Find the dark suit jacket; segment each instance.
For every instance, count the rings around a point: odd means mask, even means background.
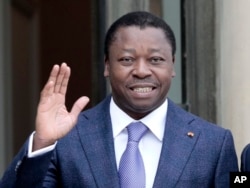
[[[94,188],[98,187],[109,188],[118,188],[119,184],[113,139],[111,121],[109,112],[110,96],[97,106],[80,114],[78,122],[74,129],[66,136],[57,142],[56,150],[35,158],[27,158],[27,142],[21,150],[5,173],[1,183],[1,187],[11,187],[15,185],[17,187],[42,187],[60,187],[75,188],[79,187]],[[170,188],[175,187],[191,188],[220,187],[224,188],[229,187],[229,171],[238,171],[237,159],[234,147],[233,139],[230,131],[209,123],[202,119],[183,110],[169,100],[167,118],[164,139],[158,169],[154,183],[154,188],[159,188],[166,187]],[[192,132],[193,136],[188,136],[188,132]]]
[[[250,144],[246,145],[242,152],[241,157],[241,171],[244,172],[250,172]]]

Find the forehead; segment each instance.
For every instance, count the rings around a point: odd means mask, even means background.
[[[167,42],[167,39],[164,32],[161,28],[149,27],[144,27],[142,28],[138,26],[123,26],[119,28],[118,28],[116,32],[114,34],[113,41],[117,39],[119,37],[123,37],[134,36],[138,34],[143,35],[141,34],[148,36],[152,38],[158,38],[156,37],[157,35],[162,38],[164,38]]]
[[[166,45],[171,47],[171,45],[164,32],[161,28],[149,27],[142,28],[135,26],[131,26],[127,27],[120,27],[116,32],[111,43],[110,48],[111,46],[122,45],[138,45],[143,46],[141,45],[158,46],[166,46]]]

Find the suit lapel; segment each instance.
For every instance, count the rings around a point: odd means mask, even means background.
[[[162,148],[160,159],[156,176],[154,184],[154,188],[162,187],[166,186],[167,187],[175,187],[187,163],[193,149],[198,139],[200,132],[198,129],[188,124],[195,119],[191,116],[178,107],[176,107],[169,99],[169,104],[168,108],[166,125],[165,130]]]
[[[110,98],[109,98],[99,105],[94,110],[88,111],[91,113],[85,113],[85,115],[88,120],[85,119],[83,123],[79,122],[80,126],[78,127],[80,138],[82,145],[87,157],[92,172],[98,187],[119,187],[119,182],[116,164],[113,139],[112,129],[110,117],[109,112],[109,108]]]
[[[98,187],[119,187],[119,180],[116,163],[114,148],[112,128],[109,112],[109,108],[110,98],[107,98],[102,104],[97,106],[95,109],[85,113],[84,121],[80,119],[78,129],[81,142],[92,172]],[[165,186],[170,187],[174,187],[177,183],[193,149],[198,139],[200,133],[199,129],[192,126],[190,122],[194,120],[193,116],[188,115],[181,109],[177,107],[169,100],[168,112],[162,148],[159,164],[153,187],[158,188]],[[187,136],[188,132],[192,132],[195,136]]]

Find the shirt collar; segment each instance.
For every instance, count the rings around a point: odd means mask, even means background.
[[[161,141],[162,141],[164,135],[165,125],[167,115],[167,111],[168,101],[167,98],[164,103],[145,117],[139,120],[140,121],[144,123],[154,135],[155,136]],[[118,136],[126,127],[126,126],[132,122],[138,120],[135,120],[129,116],[117,106],[112,97],[110,104],[110,112],[112,125],[113,131],[113,136],[114,138]]]

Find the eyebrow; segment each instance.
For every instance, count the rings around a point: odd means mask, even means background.
[[[135,53],[136,51],[136,50],[132,48],[127,48],[129,49],[123,49],[123,51],[131,53]],[[159,49],[152,48],[147,50],[149,51],[147,52],[152,52],[150,53],[154,52],[158,52],[162,51]]]

